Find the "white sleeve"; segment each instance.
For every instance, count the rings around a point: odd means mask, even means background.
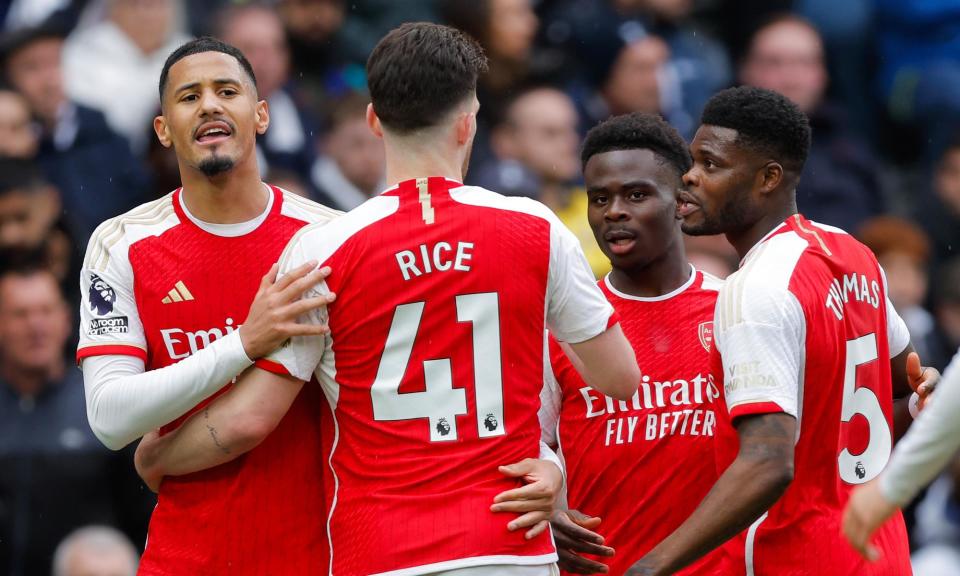
[[[128,354],[146,359],[146,341],[134,294],[134,274],[127,255],[128,247],[122,240],[112,244],[105,243],[103,230],[109,230],[111,221],[107,221],[91,237],[80,276],[81,304],[77,360],[93,355],[116,354]]]
[[[911,341],[909,331],[905,322],[898,313],[889,298],[886,275],[882,267],[880,267],[881,276],[883,283],[886,304],[887,330],[888,342],[890,357],[894,358],[905,350]]]
[[[220,339],[180,362],[160,369],[144,372],[144,360],[131,355],[97,355],[86,358],[82,363],[88,420],[94,433],[109,449],[119,450],[137,438],[178,418],[228,383],[253,363],[244,351],[239,332],[235,331]]]
[[[547,314],[546,321],[551,333],[560,341],[575,343],[586,341],[604,332],[613,313],[612,306],[603,295],[599,288],[578,240],[559,220],[551,214],[550,225],[551,240],[548,284],[547,291]]]
[[[912,500],[921,489],[932,481],[944,468],[960,447],[960,420],[957,416],[960,411],[960,351],[958,351],[944,373],[932,397],[930,406],[924,409],[912,424],[907,433],[897,444],[886,468],[880,478],[880,488],[888,500],[902,506]]]
[[[267,364],[280,365],[283,372],[303,381],[309,381],[321,361],[327,343],[324,336],[298,336],[290,339],[279,348],[265,358]],[[310,256],[311,251],[308,245],[311,235],[297,234],[291,240],[280,260],[278,278],[314,258]],[[328,318],[326,307],[319,310],[314,309],[296,320],[301,324],[325,324]],[[313,297],[330,293],[326,281],[320,284],[308,290],[303,297]],[[264,367],[264,362],[258,362],[258,366]]]
[[[541,427],[541,442],[549,446],[558,446],[558,428],[561,400],[560,388],[555,376],[551,362],[548,344],[545,340],[544,351],[544,380],[540,398],[540,408],[538,414]]]
[[[732,418],[750,414],[781,412],[797,417],[802,355],[805,337],[805,323],[802,308],[794,295],[787,290],[771,286],[754,276],[725,284],[717,301],[714,326],[716,344],[722,360],[726,402]]]

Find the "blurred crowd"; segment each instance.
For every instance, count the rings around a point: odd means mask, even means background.
[[[191,37],[212,34],[240,48],[253,64],[261,97],[269,102],[272,123],[256,149],[265,180],[335,208],[349,210],[380,191],[385,183],[382,145],[367,128],[364,65],[367,54],[385,32],[404,21],[429,20],[453,24],[479,39],[490,57],[490,72],[481,80],[479,130],[467,181],[505,194],[532,196],[550,206],[579,238],[598,277],[609,268],[588,227],[578,145],[586,129],[611,115],[637,111],[659,113],[691,139],[705,101],[717,90],[738,83],[781,91],[810,116],[814,140],[798,191],[799,208],[810,219],[847,229],[873,249],[885,269],[891,298],[908,324],[924,363],[941,368],[960,343],[960,0],[361,0],[190,0],[0,0],[0,573],[15,575],[133,574],[153,500],[134,474],[130,451],[108,452],[87,427],[81,376],[73,365],[78,299],[77,275],[87,240],[98,223],[179,186],[177,160],[153,135],[159,72],[169,52]],[[919,575],[960,574],[960,463],[933,487],[916,511],[913,536]],[[737,266],[735,254],[722,239],[689,240],[688,255],[698,267],[724,277]]]

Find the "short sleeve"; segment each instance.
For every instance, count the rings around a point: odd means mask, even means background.
[[[550,265],[547,294],[547,324],[551,332],[558,340],[573,343],[586,341],[604,332],[608,327],[614,309],[600,291],[586,258],[577,239],[559,220],[554,218],[551,222]]]
[[[760,284],[751,286],[749,290],[743,290],[743,283],[729,281],[722,290],[717,302],[714,326],[716,331],[715,342],[721,357],[726,401],[731,419],[747,415],[782,412],[797,417],[802,355],[805,337],[805,323],[802,308],[794,295],[788,291]]]
[[[76,358],[78,363],[87,357],[99,355],[131,355],[146,361],[147,353],[146,339],[135,299],[133,270],[128,258],[128,246],[122,241],[110,246],[104,242],[99,233],[95,233],[89,242],[80,277],[81,306],[78,348]]]
[[[908,328],[905,322],[896,310],[889,298],[886,276],[881,266],[880,269],[884,287],[884,292],[886,304],[887,330],[888,341],[890,357],[894,358],[904,351],[910,343],[911,339]]]
[[[255,362],[256,366],[271,372],[289,375],[308,382],[321,361],[327,341],[324,336],[299,336],[290,339],[268,356]],[[280,259],[278,277],[279,278],[310,260],[308,244],[309,236],[298,234],[292,238]],[[313,310],[298,318],[298,323],[319,325],[328,322],[327,312],[324,308],[319,310]],[[306,291],[303,297],[313,297],[329,293],[328,285],[324,282]]]

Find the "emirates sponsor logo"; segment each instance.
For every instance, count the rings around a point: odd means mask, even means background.
[[[721,397],[711,375],[704,376],[698,373],[694,378],[657,381],[644,374],[637,392],[630,401],[618,401],[587,386],[582,387],[579,391],[585,403],[585,418],[589,420],[595,418],[606,417],[602,441],[604,446],[628,444],[640,439],[648,441],[658,440],[667,436],[713,436],[717,418],[711,406]]]
[[[240,325],[234,326],[232,318],[227,318],[223,328],[212,328],[204,330],[187,331],[177,328],[160,329],[160,332],[168,355],[171,360],[177,360],[185,358],[209,345],[218,339],[239,329]]]

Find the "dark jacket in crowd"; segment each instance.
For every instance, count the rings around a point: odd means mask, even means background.
[[[46,135],[41,142],[37,159],[46,176],[59,189],[67,222],[78,250],[83,251],[91,234],[101,222],[126,211],[149,199],[149,178],[140,160],[134,157],[126,140],[111,130],[101,112],[79,105],[71,105],[73,111],[65,116],[54,135]]]
[[[864,221],[885,212],[885,203],[880,186],[878,172],[879,165],[867,146],[847,131],[841,113],[829,106],[824,106],[811,115],[812,143],[797,191],[797,201],[800,212],[813,221],[838,227],[854,234]]]
[[[4,382],[0,382],[0,573],[12,576],[40,576],[50,573],[53,552],[60,540],[76,528],[90,524],[104,524],[119,527],[139,546],[143,546],[148,519],[156,500],[136,476],[131,451],[111,452],[96,439],[87,422],[81,371],[70,366],[63,381],[51,383],[34,398],[21,397]]]

